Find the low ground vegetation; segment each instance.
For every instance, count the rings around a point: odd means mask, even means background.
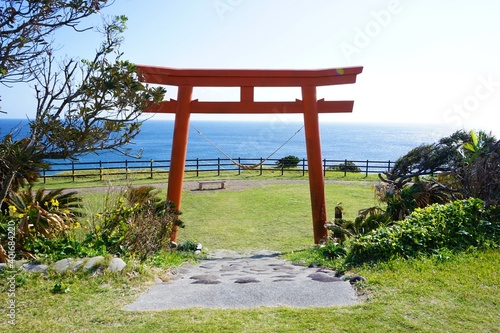
[[[459,133],[441,142],[441,146],[454,147],[459,151],[447,160],[447,172],[439,162],[419,173],[403,174],[425,160],[400,161],[391,172],[381,177],[382,183],[351,182],[347,184],[326,184],[328,207],[335,206],[335,219],[329,224],[330,238],[319,246],[310,247],[311,233],[307,184],[272,185],[240,191],[208,191],[204,193],[185,193],[183,219],[189,221],[188,229],[179,231],[181,243],[176,251],[169,248],[169,232],[174,225],[181,225],[178,212],[163,198],[165,194],[151,186],[129,187],[124,192],[95,194],[79,197],[77,193],[58,190],[21,190],[10,193],[0,216],[0,259],[6,263],[10,241],[15,243],[17,259],[24,258],[51,261],[62,258],[101,255],[119,255],[130,263],[122,274],[105,273],[97,278],[80,271],[70,276],[48,275],[41,277],[18,272],[15,280],[20,302],[19,311],[23,329],[33,329],[27,310],[36,318],[36,327],[46,331],[76,330],[79,320],[56,323],[35,309],[43,308],[52,311],[61,302],[91,318],[91,326],[101,325],[135,331],[147,321],[149,331],[168,326],[194,331],[193,317],[209,331],[270,331],[276,324],[288,331],[303,331],[306,324],[293,318],[307,316],[308,329],[316,331],[355,327],[357,332],[379,332],[416,330],[434,332],[450,326],[456,331],[478,330],[493,331],[499,325],[496,307],[500,238],[500,211],[496,186],[498,171],[490,172],[490,166],[497,157],[499,143],[481,135]],[[195,260],[199,242],[211,249],[272,249],[281,251],[293,262],[331,267],[342,273],[355,272],[366,276],[369,280],[358,284],[359,292],[369,299],[367,303],[347,309],[324,310],[260,309],[245,311],[169,311],[177,317],[165,325],[164,314],[157,314],[147,319],[141,314],[130,317],[120,312],[119,308],[145,289],[144,282],[164,277],[173,266]],[[119,295],[111,312],[99,305],[110,295]],[[256,317],[266,317],[266,322],[246,327],[239,317],[246,317],[248,322],[257,323]],[[368,325],[359,326],[361,312],[370,314]],[[439,319],[427,311],[431,303],[440,314]],[[213,314],[227,319],[223,322],[211,320]],[[480,175],[490,177],[491,183],[480,182]],[[279,318],[269,321],[270,313]],[[432,176],[428,171],[442,172]]]
[[[339,164],[331,166],[330,166],[326,169],[329,171],[338,171],[345,172],[360,173],[361,171],[361,169],[353,162],[347,161],[344,163]]]
[[[106,195],[103,199],[102,210],[85,215],[82,210],[82,199],[76,196],[76,192],[63,193],[62,190],[52,190],[47,193],[42,189],[37,190],[34,197],[31,190],[11,194],[7,200],[9,213],[1,215],[2,242],[0,246],[0,261],[7,262],[7,254],[5,250],[9,246],[8,225],[15,224],[15,252],[18,259],[36,259],[57,260],[68,257],[80,257],[112,254],[111,255],[136,258],[143,261],[161,250],[170,248],[170,232],[173,226],[182,226],[182,222],[179,218],[180,212],[174,210],[172,204],[159,197],[159,191],[151,186],[129,187],[125,191]]]

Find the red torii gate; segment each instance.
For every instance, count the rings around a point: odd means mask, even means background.
[[[362,72],[363,67],[355,67],[314,70],[243,70],[221,69],[178,69],[139,65],[139,75],[142,82],[179,87],[177,100],[164,101],[150,108],[145,112],[158,113],[175,113],[175,119],[169,176],[168,180],[167,199],[174,203],[176,209],[180,210],[181,205],[190,117],[191,113],[235,113],[239,114],[252,113],[276,113],[276,110],[283,110],[283,113],[303,113],[307,155],[313,225],[314,241],[316,245],[328,235],[325,226],[327,218],[318,113],[352,112],[354,101],[333,101],[317,100],[315,87],[322,86],[356,83],[356,76]],[[254,102],[254,87],[301,87],[303,100],[279,102]],[[223,101],[219,102],[192,100],[193,87],[240,87],[240,101],[236,102]],[[178,236],[176,227],[170,236],[174,242]]]

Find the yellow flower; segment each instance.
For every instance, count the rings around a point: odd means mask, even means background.
[[[15,206],[10,205],[8,208],[9,209],[9,213],[12,214],[16,213],[17,209]]]
[[[59,204],[58,200],[53,198],[52,200],[51,198],[51,204],[52,206],[57,208],[58,206],[59,208]]]

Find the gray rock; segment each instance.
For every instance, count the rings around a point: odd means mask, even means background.
[[[85,271],[86,270],[92,270],[96,268],[103,260],[104,262],[104,257],[102,256],[97,256],[89,258],[85,263],[84,266]]]
[[[221,283],[221,281],[217,280],[206,280],[200,279],[195,281],[191,283],[193,284],[197,284],[212,285]]]
[[[329,275],[325,273],[315,273],[308,275],[308,277],[315,281],[324,282],[335,282],[342,281],[342,279]]]
[[[36,273],[47,273],[49,267],[50,266],[41,264],[33,263],[27,263],[22,265],[22,269],[27,272]]]
[[[73,259],[69,258],[68,258],[57,261],[53,264],[53,268],[55,272],[60,273],[62,273],[68,269]]]
[[[296,281],[293,279],[282,278],[274,280],[271,282],[292,282]]]
[[[199,275],[191,276],[190,279],[199,280],[217,280],[218,278],[218,277],[214,275],[205,274],[203,275]]]
[[[295,267],[288,265],[280,265],[273,267],[273,270],[276,271],[281,271],[281,272],[294,270],[295,268]]]
[[[361,282],[365,282],[368,280],[362,276],[354,276],[349,279],[349,283],[352,285],[353,285],[358,282],[363,281]]]
[[[259,283],[260,281],[254,278],[250,277],[245,277],[247,278],[242,278],[235,280],[235,283],[241,284],[252,283]]]
[[[248,270],[252,271],[257,272],[264,272],[268,271],[264,268],[251,268]]]
[[[297,276],[291,275],[276,275],[278,276],[274,276],[274,278],[283,279],[292,279],[296,277]]]
[[[67,258],[58,261],[53,264],[52,267],[55,272],[60,274],[66,271],[76,272],[83,264],[85,262],[82,260],[76,260],[71,258]]]
[[[113,258],[110,262],[108,268],[109,271],[113,272],[117,272],[121,271],[126,267],[126,263],[120,258]]]

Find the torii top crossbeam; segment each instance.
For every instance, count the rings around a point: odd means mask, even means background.
[[[292,87],[333,85],[355,83],[357,74],[362,72],[362,67],[337,68],[313,70],[267,70],[245,69],[178,69],[163,67],[145,66],[139,65],[140,73],[144,82],[177,86],[187,85],[201,87],[236,87],[248,86],[255,87]]]
[[[149,108],[146,112],[175,113],[175,119],[171,161],[168,184],[167,198],[176,205],[176,209],[180,211],[188,137],[190,113],[303,113],[306,143],[314,235],[315,243],[318,243],[328,235],[325,226],[327,221],[318,115],[319,113],[352,112],[354,101],[334,101],[316,100],[316,87],[323,86],[355,83],[357,75],[362,72],[363,67],[356,67],[310,70],[265,70],[243,69],[179,69],[138,65],[140,81],[155,84],[177,86],[179,87],[177,100],[164,101]],[[276,102],[272,101],[254,102],[254,87],[301,87],[303,100]],[[225,101],[212,102],[192,100],[193,87],[240,87],[240,101],[235,102]],[[171,237],[175,242],[177,235],[176,228]]]
[[[240,70],[218,69],[177,69],[161,67],[139,66],[141,81],[156,84],[178,86],[205,87],[240,87],[240,102],[211,102],[195,100],[191,102],[190,113],[240,113],[304,113],[304,107],[301,100],[277,102],[254,102],[254,87],[296,87],[333,85],[355,83],[357,74],[362,72],[362,67],[341,68],[314,70]],[[322,99],[317,102],[317,113],[328,113],[351,112],[353,107],[353,101],[326,101]],[[165,101],[151,108],[146,112],[165,113],[177,113],[177,100]]]

